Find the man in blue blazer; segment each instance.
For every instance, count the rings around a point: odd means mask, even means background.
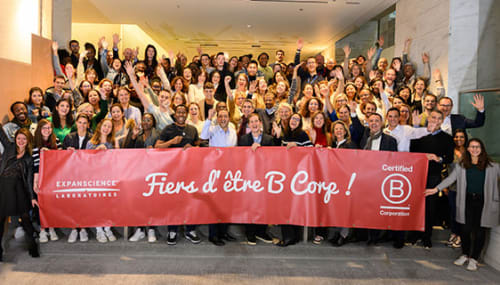
[[[442,112],[444,116],[444,120],[442,124],[442,130],[451,135],[453,134],[456,129],[478,128],[484,125],[485,120],[484,97],[478,94],[474,95],[474,101],[470,104],[477,110],[476,115],[474,120],[466,118],[463,114],[450,114],[453,107],[453,102],[451,98],[447,97],[442,97],[439,101],[438,105],[438,109]]]

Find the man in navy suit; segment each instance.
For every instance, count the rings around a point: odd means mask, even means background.
[[[263,146],[274,146],[274,140],[272,136],[263,132],[263,125],[261,119],[258,114],[254,113],[249,116],[249,122],[248,124],[251,130],[251,132],[242,136],[238,142],[238,146],[251,146],[254,152],[258,147]],[[266,243],[272,243],[272,239],[267,233],[267,225],[247,224],[245,226],[245,230],[247,238],[247,243],[250,245],[255,245],[257,239],[262,241]]]
[[[476,118],[474,120],[466,118],[466,117],[460,114],[450,114],[453,107],[453,102],[451,98],[447,97],[442,97],[439,101],[438,105],[438,109],[444,114],[444,120],[441,129],[447,133],[452,135],[456,129],[478,128],[484,125],[485,120],[484,97],[478,94],[474,95],[474,101],[470,104],[477,110],[476,114]]]

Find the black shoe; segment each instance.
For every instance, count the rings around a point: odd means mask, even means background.
[[[0,245],[0,262],[3,262],[3,250]]]
[[[228,233],[227,233],[223,235],[222,234],[221,239],[228,241],[236,241],[236,238],[232,236]]]
[[[424,249],[429,250],[430,250],[431,247],[432,249],[432,243],[430,239],[424,239],[423,242]]]
[[[256,239],[257,239],[265,243],[272,243],[273,241],[272,237],[266,233],[264,232],[265,233],[258,234],[256,235]]]
[[[211,237],[210,236],[209,241],[212,243],[217,246],[223,246],[225,245],[224,241],[223,241],[217,237]]]
[[[290,245],[293,245],[298,241],[294,240],[282,241],[284,240],[280,241],[277,245],[281,247],[286,247]]]
[[[337,241],[336,246],[338,247],[342,246],[347,242],[346,239],[347,238],[345,238],[341,236],[340,236],[338,240]]]
[[[338,232],[334,234],[334,235],[329,241],[332,245],[333,246],[337,246],[338,240],[340,239],[340,235]]]
[[[38,243],[34,242],[32,242],[29,249],[29,253],[31,257],[36,258],[40,257],[39,247]]]
[[[393,247],[397,249],[400,249],[404,247],[404,241],[402,240],[395,240],[393,243]]]

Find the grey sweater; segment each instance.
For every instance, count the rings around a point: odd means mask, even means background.
[[[498,182],[499,184],[500,172],[500,168],[498,163],[493,163],[486,168],[485,182],[484,187],[484,204],[481,216],[481,226],[489,228],[499,225],[500,215],[500,196]],[[449,176],[440,183],[436,188],[440,190],[449,186],[454,182],[457,181],[456,214],[456,221],[462,224],[465,224],[465,214],[466,192],[467,185],[466,180],[466,169],[462,167],[458,162],[456,164]]]

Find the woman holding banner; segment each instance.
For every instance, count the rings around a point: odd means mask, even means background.
[[[302,146],[306,146],[311,147],[313,145],[308,136],[306,132],[302,130],[302,116],[298,113],[294,113],[290,118],[288,128],[285,130],[284,135],[281,140],[281,145],[287,147],[287,149],[293,147]],[[300,233],[300,227],[291,225],[281,225],[282,235],[282,240],[276,245],[284,247],[295,244],[299,241]],[[274,131],[277,138],[281,138],[281,128],[275,127]]]
[[[54,128],[52,123],[45,119],[39,121],[35,134],[33,147],[34,146],[32,153],[34,164],[34,190],[37,194],[39,190],[39,176],[40,154],[42,150],[53,150],[62,149],[62,145],[54,132]],[[48,228],[48,234],[44,228],[40,228],[39,239],[40,243],[45,243],[49,241],[49,235],[51,241],[57,241],[59,238],[57,234],[53,228]]]
[[[115,139],[115,135],[113,123],[112,119],[106,118],[99,123],[94,134],[87,144],[86,149],[104,150],[108,149],[119,148]],[[103,243],[116,241],[116,238],[112,232],[110,227],[96,227],[96,238],[98,242]]]
[[[2,185],[0,192],[0,261],[3,261],[3,249],[1,246],[1,242],[3,235],[5,222],[9,216],[20,216],[21,220],[21,224],[25,232],[25,236],[29,249],[29,254],[33,257],[39,257],[39,252],[38,245],[34,237],[34,229],[30,218],[29,213],[33,206],[38,205],[34,198],[33,189],[33,159],[31,154],[32,148],[32,135],[27,129],[21,128],[15,132],[15,142],[11,142],[5,133],[0,123],[0,142],[4,147],[4,151],[0,158],[0,185]]]
[[[449,186],[456,181],[457,182],[456,211],[456,221],[461,224],[462,254],[459,258],[454,261],[455,265],[462,266],[468,261],[467,270],[472,271],[476,271],[479,257],[484,246],[486,235],[486,228],[496,227],[499,223],[500,202],[499,195],[498,180],[500,177],[500,167],[498,163],[494,163],[487,153],[483,142],[476,138],[472,138],[467,144],[466,150],[460,163],[457,163],[450,175],[434,188],[425,190],[425,195],[432,195]]]

